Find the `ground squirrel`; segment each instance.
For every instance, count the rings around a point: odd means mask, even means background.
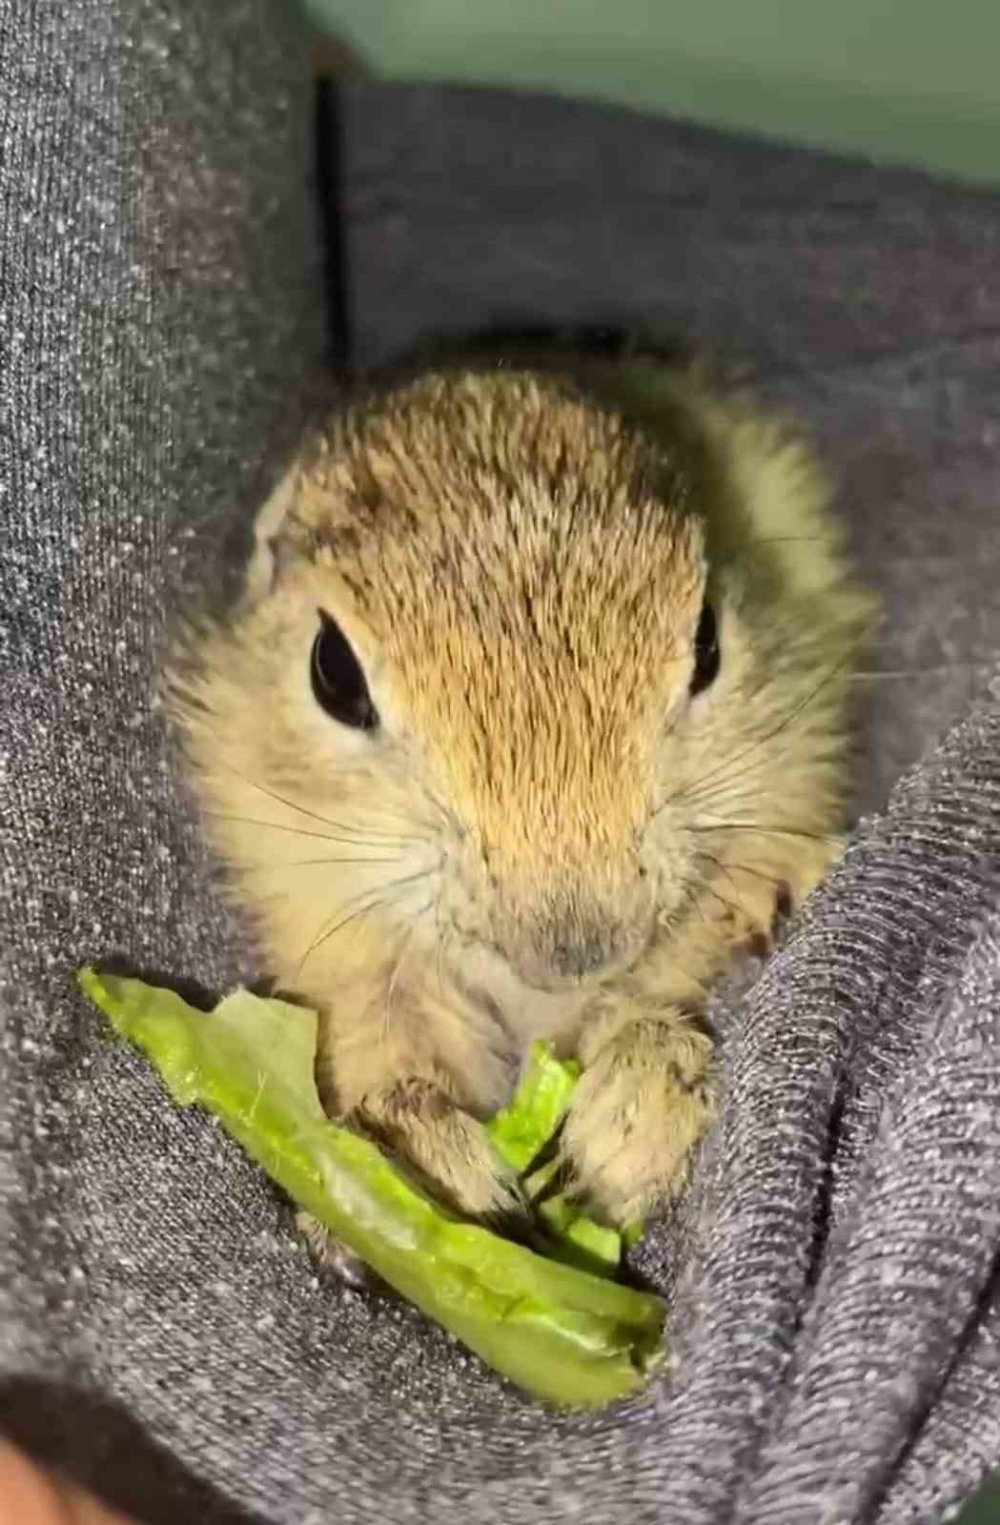
[[[371,386],[311,436],[261,516],[244,598],[223,619],[198,627],[173,692],[197,797],[239,903],[250,911],[267,971],[321,1011],[317,1074],[327,1111],[369,1132],[458,1209],[488,1219],[519,1211],[519,1196],[476,1123],[506,1098],[530,1040],[546,1036],[585,1066],[560,1142],[566,1177],[592,1213],[618,1226],[657,1209],[682,1183],[688,1153],[710,1119],[712,1040],[703,1016],[707,991],[737,946],[768,937],[776,906],[798,903],[825,871],[842,818],[849,753],[846,697],[872,604],[850,577],[823,477],[805,444],[739,394],[714,385],[701,366],[650,359],[464,357]]]

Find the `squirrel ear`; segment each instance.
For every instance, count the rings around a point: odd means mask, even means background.
[[[298,558],[298,551],[291,539],[284,533],[285,523],[294,500],[295,472],[294,467],[285,474],[259,511],[254,524],[254,544],[246,575],[244,592],[248,603],[255,603],[274,589],[288,565]]]

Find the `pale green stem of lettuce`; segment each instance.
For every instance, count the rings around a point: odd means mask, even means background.
[[[542,1196],[559,1165],[555,1159],[531,1170],[540,1152],[554,1135],[566,1112],[580,1073],[576,1061],[557,1059],[551,1044],[539,1041],[532,1045],[529,1064],[509,1104],[486,1123],[486,1130],[502,1159],[523,1178],[527,1196],[537,1200],[537,1213],[552,1242],[552,1255],[564,1262],[600,1274],[613,1275],[621,1260],[622,1238],[615,1230],[598,1225],[579,1211],[562,1193]]]

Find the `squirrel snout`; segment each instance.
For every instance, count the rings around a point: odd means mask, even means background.
[[[513,938],[503,938],[509,960],[528,983],[543,987],[581,979],[630,964],[638,955],[648,940],[652,928],[653,896],[646,883],[640,880],[632,894],[616,896],[605,903],[583,904],[577,895],[517,916]]]
[[[555,976],[568,978],[581,977],[600,971],[616,956],[620,943],[616,928],[593,927],[558,931],[550,949],[543,950],[542,961]]]

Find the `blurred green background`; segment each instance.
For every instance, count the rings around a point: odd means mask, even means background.
[[[974,181],[1000,184],[1000,0],[838,0],[703,0],[684,6],[661,0],[332,0],[301,0],[315,25],[349,45],[376,74],[390,78],[461,81],[546,89],[680,115],[691,119],[928,169]],[[956,1525],[1000,1525],[1000,1485],[993,1485],[963,1511]]]
[[[415,79],[448,79],[545,88],[673,113],[711,123],[920,166],[975,180],[1000,183],[1000,2],[991,0],[837,0],[700,0],[694,5],[671,4],[668,0],[409,0],[302,0],[314,21],[352,45],[379,75]]]

